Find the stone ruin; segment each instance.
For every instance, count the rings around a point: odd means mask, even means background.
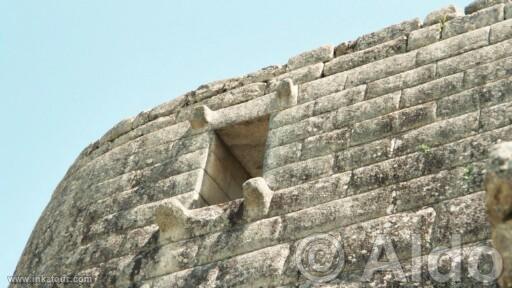
[[[122,121],[82,152],[61,181],[40,218],[17,265],[15,275],[88,275],[95,278],[90,287],[443,287],[512,286],[512,221],[512,144],[505,143],[512,140],[512,2],[504,0],[477,0],[460,12],[452,6],[430,13],[423,22],[413,19],[335,46],[326,45],[290,58],[286,65],[271,66],[245,76],[211,83],[131,118]],[[343,249],[344,266],[322,279],[323,270],[311,264],[326,259],[302,259],[303,240],[316,235],[336,240]],[[493,245],[503,255],[501,279],[485,282],[470,276],[472,250]],[[430,273],[429,253],[436,247],[445,247],[444,254],[457,253],[461,274],[458,280],[442,283]],[[367,281],[362,281],[379,235],[384,235],[395,251],[391,258],[376,254],[377,259],[399,259],[401,275],[394,270],[376,270]],[[449,276],[456,261],[447,262],[440,257],[440,274]],[[493,257],[482,257],[478,269],[492,271]],[[460,247],[452,246],[454,235],[460,235]]]

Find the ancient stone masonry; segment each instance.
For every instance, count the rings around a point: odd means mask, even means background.
[[[512,139],[512,2],[504,0],[477,0],[466,7],[465,14],[452,6],[430,13],[424,21],[410,20],[335,46],[327,45],[290,58],[287,64],[268,67],[242,77],[213,82],[118,124],[81,153],[58,186],[35,227],[16,269],[16,275],[93,275],[92,287],[307,287],[317,285],[297,265],[296,256],[302,240],[318,233],[327,234],[343,246],[345,266],[325,287],[383,287],[397,285],[400,277],[390,272],[377,272],[367,282],[361,283],[375,240],[384,234],[392,243],[409,287],[436,287],[424,258],[435,247],[450,247],[453,234],[461,235],[461,257],[466,264],[475,248],[489,246],[492,224],[495,229],[494,239],[510,239],[510,230],[499,228],[509,224],[509,206],[490,205],[490,223],[485,209],[484,172],[492,145]],[[508,283],[511,261],[509,242],[495,243],[504,253],[506,270],[503,283]],[[482,283],[467,275],[469,265],[464,264],[459,287],[483,287]],[[487,191],[497,191],[502,182],[488,178]],[[414,253],[416,245],[421,245],[420,252]]]

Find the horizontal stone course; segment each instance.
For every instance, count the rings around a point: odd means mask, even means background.
[[[356,67],[389,57],[397,54],[406,52],[407,46],[407,37],[404,36],[372,47],[364,50],[340,56],[325,64],[324,72],[326,76],[352,69]]]
[[[270,170],[277,167],[282,166],[299,161],[301,155],[302,143],[295,142],[286,145],[280,146],[270,149],[265,153],[264,170]]]
[[[320,98],[315,101],[315,105],[313,113],[315,115],[321,114],[335,110],[338,108],[352,105],[359,102],[363,101],[365,95],[366,89],[366,85],[361,85],[356,87],[344,90],[340,92],[328,95]]]
[[[494,45],[488,46],[475,50],[447,59],[438,62],[437,67],[437,75],[442,77],[466,70],[473,67],[498,60],[498,59],[507,57],[512,55],[512,40],[507,40]]]
[[[335,127],[342,127],[373,118],[393,112],[399,108],[399,104],[401,92],[400,91],[386,95],[366,101],[338,109],[336,114],[335,123],[334,122]]]
[[[281,80],[287,79],[291,79],[294,84],[300,84],[312,81],[321,77],[323,71],[324,65],[323,63],[317,63],[294,70],[278,76],[269,81],[269,90],[270,92],[274,91]]]
[[[279,190],[308,182],[323,177],[328,176],[332,174],[333,159],[333,155],[326,156],[310,159],[280,167],[269,171],[264,172],[264,177],[269,186],[272,190]]]
[[[360,37],[356,40],[351,42],[339,44],[335,49],[336,57],[357,51],[363,50],[389,41],[408,34],[412,31],[419,29],[421,25],[421,21],[418,19],[412,19],[414,20],[405,21],[401,23],[387,27],[376,32],[364,35]]]
[[[418,54],[417,61],[417,65],[423,65],[444,59],[488,45],[490,27],[485,27],[480,29],[476,30],[444,40],[416,50]]]
[[[482,27],[489,26],[493,24],[504,20],[504,5],[497,5],[486,9],[481,10],[469,15],[458,17],[447,22],[444,25],[442,33],[442,38],[445,39],[468,32]]]
[[[441,38],[441,34],[442,28],[441,24],[435,24],[437,25],[428,26],[418,30],[412,31],[408,38],[407,50],[410,51],[432,44],[440,40]]]
[[[459,92],[462,88],[464,75],[463,73],[453,75],[449,76],[430,82],[412,88],[404,89],[402,95],[401,100],[400,107],[404,108],[409,107],[434,100],[443,97]]]
[[[465,72],[464,81],[464,88],[468,89],[473,87],[480,86],[493,81],[512,76],[512,57],[508,57],[490,63],[478,66],[470,69]]]
[[[311,137],[304,140],[304,144],[302,148],[301,155],[301,159],[309,159],[318,156],[330,154],[347,148],[350,140],[350,129],[341,129]]]
[[[347,78],[347,73],[340,73],[329,76],[322,78],[299,86],[299,97],[298,102],[303,103],[311,101],[324,96],[342,91],[345,87],[345,83]]]
[[[326,45],[300,54],[289,59],[287,65],[287,70],[289,71],[293,70],[309,65],[321,62],[326,62],[330,60],[334,57],[334,47],[330,45]]]
[[[467,14],[471,14],[483,9],[504,3],[508,3],[511,1],[509,0],[473,0],[470,4],[465,7],[465,13]]]
[[[435,63],[430,65],[427,65],[402,73],[385,78],[369,83],[366,96],[366,99],[369,99],[403,89],[408,88],[434,80],[436,71],[436,67]]]
[[[510,20],[503,21],[491,26],[490,37],[490,43],[492,44],[508,39],[512,38],[512,19],[508,19]]]

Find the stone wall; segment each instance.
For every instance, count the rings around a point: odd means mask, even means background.
[[[328,45],[293,57],[285,65],[271,66],[245,76],[206,84],[191,92],[119,123],[81,153],[57,188],[37,224],[16,269],[16,275],[94,275],[96,287],[174,287],[291,286],[312,284],[297,268],[294,256],[300,240],[316,233],[329,233],[343,244],[346,262],[342,272],[331,283],[332,287],[356,287],[378,233],[391,238],[409,281],[415,272],[409,263],[419,259],[410,250],[420,240],[425,255],[434,247],[449,246],[451,234],[461,234],[464,249],[489,244],[490,229],[484,207],[483,172],[490,145],[512,139],[512,2],[478,0],[466,7],[466,16],[451,7],[430,13],[424,21],[410,20],[335,46]],[[263,212],[247,215],[251,207],[244,187],[244,198],[209,206],[199,203],[210,147],[220,130],[269,116],[261,173],[264,180],[248,188],[265,190],[256,206]],[[369,286],[390,285],[395,281],[387,273],[376,274]],[[463,275],[463,287],[482,285]],[[431,280],[426,273],[419,273],[424,284]],[[416,234],[422,235],[419,240],[410,237]]]

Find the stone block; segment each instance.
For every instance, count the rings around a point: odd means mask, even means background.
[[[313,111],[315,104],[314,102],[309,102],[303,104],[291,107],[281,111],[276,112],[270,119],[269,125],[271,130],[277,128],[290,124],[295,123],[310,117],[313,116]]]
[[[442,29],[441,24],[437,24],[425,27],[421,29],[411,32],[408,38],[408,44],[407,48],[409,52],[410,51],[432,44],[440,40],[441,38],[441,33]]]
[[[475,67],[470,69],[466,71],[464,79],[464,88],[468,89],[474,87],[482,85],[500,79],[512,76],[512,56],[507,58],[501,59],[493,62]]]
[[[340,107],[349,106],[362,101],[365,97],[366,85],[359,86],[326,96],[320,98],[315,101],[314,115],[318,115],[335,110]]]
[[[391,141],[388,139],[384,139],[359,146],[350,148],[337,153],[335,160],[335,171],[340,172],[349,171],[353,169],[358,168],[372,164],[378,162],[386,160],[390,157],[391,147]]]
[[[350,146],[353,146],[369,142],[383,138],[387,136],[391,135],[393,126],[392,125],[393,117],[390,115],[387,115],[368,120],[355,124],[352,130],[352,135],[351,139]]]
[[[302,143],[295,142],[286,145],[280,146],[267,150],[264,161],[264,170],[269,170],[299,161],[302,147]]]
[[[366,98],[368,99],[372,98],[400,90],[405,88],[409,88],[435,79],[436,67],[435,63],[430,65],[427,65],[399,74],[385,78],[369,83],[368,85]]]
[[[508,39],[512,38],[512,19],[508,19],[510,20],[503,21],[495,24],[491,26],[490,37],[490,43],[492,44]]]
[[[426,154],[430,153],[432,148],[468,137],[477,133],[479,126],[479,112],[467,114],[457,117],[433,123],[398,136],[394,139],[393,154],[397,156],[408,154],[408,153],[419,152]]]
[[[367,49],[337,57],[325,64],[324,71],[324,75],[330,75],[349,70],[359,66],[389,57],[397,54],[406,52],[407,46],[407,37],[403,36]]]
[[[437,246],[449,246],[452,235],[461,235],[463,243],[469,243],[489,239],[491,235],[490,228],[485,210],[484,197],[484,192],[478,192],[469,195],[453,199],[439,204],[435,206],[437,214],[437,218],[432,245]],[[472,211],[472,213],[464,213],[467,211]]]
[[[207,106],[213,110],[216,110],[248,101],[261,96],[265,94],[266,87],[266,83],[257,82],[240,87],[212,97],[203,101],[203,104]]]
[[[269,81],[269,92],[275,91],[275,90],[280,82],[285,79],[290,79],[296,84],[301,84],[315,80],[321,77],[323,71],[324,65],[323,63],[317,63],[294,70],[278,76]]]
[[[512,101],[512,78],[508,78],[504,79],[493,82],[484,86],[479,87],[475,89],[478,93],[479,100],[480,104],[480,107],[487,107],[503,103]]]
[[[490,27],[487,27],[476,30],[441,41],[419,49],[417,51],[418,55],[417,60],[417,65],[423,65],[458,55],[488,45],[488,42]]]
[[[282,215],[315,206],[324,203],[340,199],[345,197],[348,189],[348,185],[351,177],[351,172],[347,172],[345,173],[337,174],[317,180],[282,190],[274,194],[269,211],[269,216],[275,216]]]
[[[414,69],[416,64],[416,51],[411,52],[390,57],[374,62],[361,66],[352,70],[348,71],[348,80],[347,78],[346,88],[354,87],[397,74]]]
[[[443,97],[459,92],[462,88],[462,82],[464,77],[463,73],[453,75],[449,76],[430,82],[412,88],[404,89],[402,94],[400,106],[406,108],[404,107],[409,107],[434,100]]]
[[[457,17],[462,16],[464,15],[462,11],[459,11],[459,9],[453,5],[450,5],[430,13],[426,16],[423,22],[423,25],[428,26],[430,26],[439,23],[443,23]]]
[[[484,47],[476,50],[470,51],[454,57],[440,61],[437,66],[437,75],[442,77],[466,70],[475,66],[494,61],[512,55],[512,40],[507,40],[493,45]]]
[[[482,130],[487,131],[492,130],[512,124],[512,103],[509,102],[486,108],[481,109],[480,125]]]
[[[332,174],[333,159],[333,155],[331,155],[315,158],[281,167],[265,172],[264,177],[272,191],[277,191],[281,189],[287,188],[321,178]]]
[[[280,127],[279,128],[270,130],[267,140],[267,148],[270,148],[283,145],[309,137],[333,130],[333,118],[336,113],[328,113],[306,119],[296,123]]]
[[[443,98],[442,98],[437,101],[437,108],[436,115],[438,120],[452,117],[466,113],[475,111],[479,109],[479,99],[478,90],[473,89],[471,90],[467,90],[463,92]]]
[[[342,91],[345,87],[345,84],[347,76],[346,73],[339,73],[326,77],[300,85],[299,90],[299,98],[298,102],[303,103],[311,101],[324,96]]]
[[[467,14],[471,14],[486,8],[505,3],[509,3],[511,1],[509,0],[473,0],[469,5],[465,7],[465,13]]]
[[[337,130],[305,139],[304,142],[301,154],[301,159],[309,159],[318,156],[330,154],[347,148],[350,141],[350,129],[340,129],[342,130]]]
[[[505,10],[505,18],[508,19],[512,19],[512,3],[508,3],[507,5],[506,3]]]
[[[489,159],[487,165],[487,170],[485,182],[486,195],[485,198],[487,210],[491,224],[494,226],[504,222],[508,222],[512,211],[512,142],[503,142],[492,147]]]
[[[421,26],[421,21],[418,19],[412,19],[414,20],[405,21],[401,23],[387,27],[376,32],[368,34],[358,38],[355,42],[354,49],[357,51],[363,50],[389,41],[408,34],[412,31],[419,29]]]
[[[423,105],[420,105],[405,109],[399,111],[394,113],[393,121],[392,124],[394,132],[401,132],[412,129],[431,123],[435,121],[436,107],[435,103],[431,102]]]
[[[302,67],[321,62],[326,62],[330,60],[334,57],[334,47],[330,45],[326,45],[300,54],[289,59],[287,65],[287,71],[295,70]]]
[[[244,209],[243,213],[243,217],[246,221],[251,222],[255,220],[263,218],[267,215],[269,211],[269,207],[274,193],[268,186],[265,180],[261,177],[259,177],[250,179],[243,183],[242,190],[243,188]]]
[[[489,26],[493,24],[504,20],[504,5],[497,5],[486,9],[481,10],[466,16],[458,17],[447,22],[444,25],[442,33],[442,38],[445,39],[471,31],[482,27]]]
[[[260,82],[264,82],[276,77],[286,72],[286,65],[274,65],[266,67],[265,67],[257,71],[250,73],[242,78],[241,81],[243,85],[247,85],[253,83]]]
[[[294,106],[297,104],[298,92],[298,86],[293,83],[293,80],[287,78],[281,81],[276,88],[275,98],[277,103],[276,104],[279,110]]]
[[[340,128],[380,116],[396,111],[399,107],[401,91],[376,98],[338,109],[336,115],[334,126]]]

